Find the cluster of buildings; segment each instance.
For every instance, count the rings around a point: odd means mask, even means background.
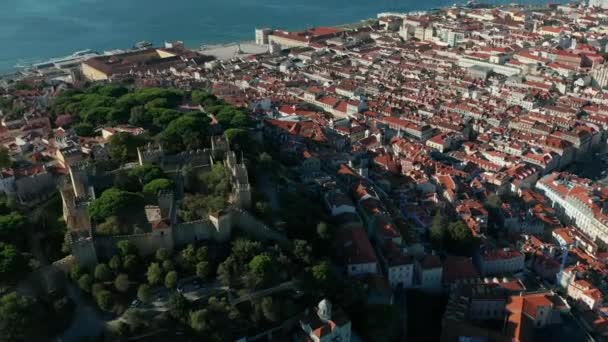
[[[214,59],[173,45],[87,59],[73,73],[73,81],[115,81],[127,76],[144,85],[174,86],[187,89],[205,86],[227,103],[247,109],[258,122],[258,130],[296,164],[298,178],[285,185],[321,201],[336,227],[334,248],[345,275],[364,284],[370,302],[392,304],[395,293],[405,288],[450,295],[442,324],[445,341],[464,336],[531,342],[549,327],[555,331],[567,325],[571,316],[595,336],[608,337],[608,309],[604,304],[608,233],[608,190],[605,180],[608,115],[608,69],[604,61],[608,46],[607,15],[603,0],[584,4],[553,5],[548,7],[448,8],[413,14],[388,13],[379,15],[376,21],[352,29],[317,27],[295,32],[265,28],[255,30],[256,43],[268,48],[261,54],[238,53],[226,59]],[[52,129],[47,117],[40,110],[63,85],[59,84],[41,91],[13,93],[30,108],[22,117],[2,118],[0,137],[13,156],[27,155],[36,171],[64,173],[74,178],[70,165],[77,165],[83,154],[104,154],[100,144],[60,128]],[[464,223],[480,246],[472,255],[452,257],[432,248],[428,240],[433,217],[438,211]],[[324,302],[300,322],[310,340],[350,339],[350,322],[339,314],[341,324],[333,321],[330,307]],[[17,168],[2,170],[2,191],[19,191],[18,179],[35,179],[36,173]],[[119,130],[137,132],[135,127],[105,127],[103,139]],[[499,196],[498,209],[487,205],[491,196]],[[575,172],[578,165],[587,165],[584,176]],[[29,199],[26,189],[22,184],[20,198]]]

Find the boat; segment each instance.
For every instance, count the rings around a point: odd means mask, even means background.
[[[43,69],[53,67],[61,68],[70,67],[74,65],[78,64],[82,61],[94,57],[99,56],[99,53],[93,50],[89,49],[77,51],[68,56],[52,58],[46,61],[35,63],[30,66],[36,69]]]
[[[134,48],[139,49],[145,49],[153,46],[153,44],[149,41],[139,41],[141,42],[137,42],[134,46]]]

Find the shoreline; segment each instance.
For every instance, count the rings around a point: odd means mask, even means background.
[[[31,69],[37,64],[50,63],[54,60],[68,57],[69,55],[65,55],[63,56],[56,56],[43,59],[34,59],[33,57],[31,62],[21,63],[23,62],[16,62],[19,64],[12,66],[10,70],[0,70],[0,79],[14,76]],[[202,43],[196,47],[190,47],[185,45],[187,49],[199,52],[217,49],[228,48],[234,47],[238,45],[255,45],[255,40],[249,39],[245,39],[240,41],[222,42],[208,44]],[[355,22],[346,23],[335,25],[328,26],[343,29],[351,29],[364,26],[369,22],[377,20],[377,17],[368,17]],[[102,51],[91,50],[96,52],[101,56],[108,52],[115,50],[130,51],[136,50],[136,47],[124,48],[111,47]],[[90,50],[87,48],[73,50],[72,54],[82,50]],[[407,13],[420,12],[420,11],[401,12],[405,14]],[[252,30],[256,28],[253,26]]]
[[[334,25],[327,26],[343,29],[354,29],[368,25],[378,20],[378,18],[384,15],[404,15],[420,13],[426,13],[454,7],[463,8],[467,8],[467,5],[463,3],[455,3],[451,6],[447,6],[425,9],[427,10],[415,10],[403,11],[379,12],[374,16],[361,19],[357,21]],[[39,59],[30,58],[31,62],[23,62],[17,61],[15,65],[6,70],[0,70],[0,79],[23,76],[23,74],[33,69],[35,65],[40,64],[51,63],[55,60],[69,57],[72,55],[65,55]],[[196,47],[185,45],[188,49],[198,52],[210,51],[224,49],[230,49],[239,45],[248,46],[260,46],[255,44],[255,40],[249,39],[244,39],[240,41],[222,42],[206,44],[203,42]],[[108,54],[108,52],[123,51],[125,52],[138,50],[134,46],[127,48],[121,48],[113,47],[105,49],[101,51],[93,50],[101,56]],[[489,8],[493,8],[508,7],[514,4],[505,3],[503,4],[496,4],[478,3]],[[539,4],[533,4],[519,5],[515,5],[522,8],[530,7],[535,8],[539,8]],[[564,4],[569,2],[567,1],[562,2],[558,0],[557,4]],[[71,53],[73,54],[81,50],[76,49]],[[162,44],[158,45],[153,45],[153,47],[162,47]],[[547,8],[547,4],[541,6]],[[27,60],[26,57],[21,60]]]

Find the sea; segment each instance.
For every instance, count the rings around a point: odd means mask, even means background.
[[[161,44],[167,40],[183,40],[188,47],[196,48],[203,44],[227,43],[254,39],[254,28],[263,26],[293,30],[314,26],[350,23],[376,16],[379,12],[394,11],[400,12],[424,10],[454,5],[454,0],[149,0],[0,0],[0,74],[11,72],[16,67],[44,61],[56,57],[61,57],[80,50],[91,49],[101,52],[105,50],[121,48],[131,48],[136,42],[145,41]],[[533,0],[519,0],[520,4],[547,4],[547,1]],[[490,4],[505,4],[510,1],[490,0]],[[464,0],[456,0],[462,5]]]

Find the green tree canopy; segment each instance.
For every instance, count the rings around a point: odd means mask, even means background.
[[[109,311],[112,309],[113,305],[114,302],[113,297],[111,292],[107,290],[102,290],[97,293],[95,297],[98,305],[101,309],[105,311]]]
[[[92,277],[88,274],[83,274],[78,280],[78,284],[80,288],[84,291],[88,293],[91,293],[93,282],[93,277]]]
[[[118,242],[117,243],[117,247],[121,256],[126,256],[130,254],[137,254],[137,249],[135,245],[131,242],[127,240],[122,240]]]
[[[118,271],[123,268],[123,263],[122,259],[120,255],[114,255],[110,260],[108,264],[111,269],[116,272],[117,271]]]
[[[155,195],[160,191],[168,190],[172,190],[173,188],[173,183],[171,180],[164,178],[160,178],[158,179],[152,180],[143,187],[143,192],[146,194],[151,195]]]
[[[127,234],[128,230],[123,229],[124,225],[120,222],[117,216],[110,216],[105,219],[105,221],[97,225],[95,232],[100,235],[108,235],[106,236],[114,235],[118,235]]]
[[[150,164],[146,164],[144,165],[138,166],[132,169],[128,174],[130,176],[139,179],[142,185],[147,184],[152,181],[156,179],[165,178],[165,174],[159,166]]]
[[[463,221],[459,220],[459,221],[452,222],[448,225],[447,232],[449,239],[449,243],[446,244],[446,248],[450,253],[458,255],[468,256],[472,256],[472,255],[477,247],[478,243],[477,239],[473,235],[471,231]]]
[[[169,298],[168,304],[170,315],[175,319],[181,320],[183,317],[187,317],[189,306],[189,302],[181,293],[177,292],[173,292]]]
[[[108,154],[111,158],[115,160],[123,163],[136,158],[137,154],[137,148],[143,146],[147,142],[146,138],[140,135],[138,136],[124,132],[120,132],[113,135],[109,140],[107,148]]]
[[[27,220],[21,213],[14,211],[6,215],[0,215],[0,240],[5,241],[17,241],[17,236],[21,234],[21,230],[27,225]]]
[[[123,266],[124,270],[129,273],[131,274],[135,273],[138,269],[139,265],[139,259],[137,255],[133,254],[129,254],[124,257]]]
[[[200,278],[204,280],[206,280],[209,276],[211,271],[210,269],[210,265],[207,261],[202,261],[196,264],[196,275]]]
[[[442,250],[446,239],[447,222],[442,213],[438,210],[433,218],[433,219],[429,234],[430,234],[430,240],[432,244],[435,249]]]
[[[322,240],[326,240],[327,241],[331,239],[333,235],[333,232],[331,226],[324,222],[319,222],[319,224],[317,224],[317,234]]]
[[[114,285],[117,290],[121,292],[127,292],[129,288],[130,284],[130,281],[127,274],[120,274],[115,278],[114,283]]]
[[[163,270],[160,265],[159,263],[154,262],[149,265],[148,269],[146,274],[148,282],[152,285],[156,285],[160,284],[163,278]]]
[[[151,299],[151,290],[149,285],[147,284],[141,284],[138,289],[137,293],[137,297],[141,302],[145,303],[149,303]]]
[[[132,217],[134,212],[142,212],[144,204],[143,197],[138,194],[125,191],[114,188],[110,188],[102,193],[102,195],[91,203],[89,207],[89,212],[92,218],[96,221],[100,221],[111,216],[123,217],[127,218]]]
[[[174,120],[159,134],[159,140],[164,148],[169,151],[178,152],[176,151],[190,150],[204,147],[207,143],[208,137],[209,118],[200,113],[188,113],[190,114],[185,114]]]
[[[177,286],[178,276],[178,275],[176,271],[171,271],[166,274],[164,282],[166,288],[173,289]]]
[[[271,297],[264,297],[261,302],[261,306],[263,314],[266,319],[271,322],[278,322],[281,317],[280,309],[281,310],[280,302],[277,300],[275,300]]]
[[[79,136],[84,137],[91,137],[95,135],[95,131],[94,126],[88,123],[80,123],[76,125],[75,124],[74,129],[75,133]]]
[[[16,279],[27,271],[27,266],[24,258],[21,253],[14,245],[6,243],[0,242],[0,279],[5,280],[12,279]]]
[[[36,331],[36,326],[39,322],[36,314],[38,309],[34,299],[20,295],[15,292],[11,292],[0,297],[0,336],[8,341],[28,341]]]
[[[156,260],[161,261],[161,262],[169,259],[171,256],[170,251],[165,248],[160,248],[156,251],[155,256]]]
[[[94,275],[97,280],[105,282],[106,281],[110,281],[113,277],[111,269],[106,264],[102,263],[99,263],[95,268]]]

